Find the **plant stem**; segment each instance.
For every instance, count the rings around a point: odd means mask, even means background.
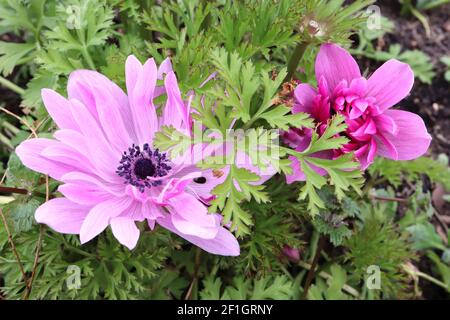
[[[311,266],[308,273],[304,288],[303,296],[305,300],[307,297],[308,291],[313,279],[316,267],[317,267],[318,261],[320,257],[320,254],[326,242],[326,237],[322,235],[319,241]]]
[[[96,68],[91,56],[90,55],[86,47],[83,47],[82,54],[83,56],[87,62],[89,66],[92,70],[96,70]]]
[[[0,85],[2,85],[7,88],[15,92],[20,95],[23,95],[25,92],[26,91],[22,88],[18,86],[9,80],[1,76],[0,77]]]
[[[299,63],[303,56],[309,44],[308,42],[299,41],[292,55],[288,64],[288,72],[284,81],[290,81],[294,75]]]
[[[12,234],[10,232],[5,216],[4,216],[2,208],[0,208],[0,215],[6,231],[11,248],[16,258],[16,260],[18,264],[25,284],[29,283],[28,282],[28,278],[26,274],[22,263],[19,255],[17,251],[14,243],[12,238]]]
[[[42,245],[42,239],[44,231],[44,227],[41,223],[40,228],[38,241],[36,247],[34,260],[33,264],[32,271],[29,281],[28,281],[26,286],[26,290],[23,297],[25,301],[26,300],[28,299],[32,289],[33,282],[35,277],[40,254]]]

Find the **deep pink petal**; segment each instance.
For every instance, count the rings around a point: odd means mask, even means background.
[[[117,217],[111,219],[110,223],[113,234],[118,241],[129,249],[132,250],[136,245],[139,238],[140,232],[132,218],[125,217]]]
[[[334,44],[330,44],[328,43],[321,46],[315,62],[316,79],[321,79],[321,77],[325,77],[329,90],[329,95],[333,92],[335,87],[343,80],[345,80],[349,83],[356,78],[360,78],[361,74],[358,65],[352,56],[344,49]]]
[[[311,115],[313,114],[313,107],[314,99],[317,95],[316,89],[314,89],[311,85],[304,83],[297,85],[294,91],[295,103],[292,109],[292,113],[297,113],[304,112]]]
[[[385,147],[379,145],[378,154],[382,156],[396,160],[411,160],[419,157],[426,153],[428,149],[432,139],[427,130],[422,118],[415,114],[410,112],[398,110],[386,110],[384,114],[390,117],[395,121],[398,131],[396,135],[394,135],[387,131],[381,132],[384,137],[394,146],[398,154],[398,158],[393,158],[391,154]]]
[[[414,82],[414,74],[409,65],[394,59],[391,59],[383,64],[380,68],[378,68],[368,80],[367,87],[367,96],[371,96],[376,98],[376,104],[383,110],[390,108],[407,96],[411,90]]]
[[[64,129],[69,129],[78,130],[78,127],[72,116],[70,108],[70,104],[68,100],[56,92],[52,90],[48,89],[43,89],[41,92],[42,99],[47,110],[49,114],[59,128]]]
[[[80,240],[82,244],[88,242],[103,231],[110,223],[110,219],[118,216],[128,208],[131,204],[132,200],[127,197],[122,198],[113,198],[98,204],[90,210],[83,223],[81,227],[80,234]]]
[[[47,225],[56,231],[61,233],[74,234],[79,234],[81,226],[89,211],[89,207],[78,204],[64,198],[57,198],[49,201],[40,206],[36,211],[35,216],[36,221]]]
[[[398,128],[396,123],[393,118],[385,114],[381,114],[373,118],[373,120],[376,125],[377,129],[382,131],[383,132],[387,132],[391,134],[396,135],[398,132]]]
[[[210,253],[219,255],[228,256],[238,256],[240,252],[239,244],[233,234],[229,231],[223,227],[219,227],[217,233],[215,237],[211,239],[203,239],[194,235],[188,235],[181,232],[174,226],[169,216],[168,215],[163,218],[158,219],[157,222],[159,224],[163,227],[176,234],[197,246]],[[221,219],[220,215],[215,215],[217,220]]]

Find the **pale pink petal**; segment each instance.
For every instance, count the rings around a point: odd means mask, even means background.
[[[56,231],[61,233],[74,234],[79,234],[81,226],[89,211],[89,207],[78,204],[64,198],[57,198],[49,201],[40,206],[36,211],[35,216],[36,221],[47,225]]]
[[[216,236],[218,231],[218,227],[206,227],[200,226],[196,223],[198,220],[193,222],[193,221],[186,220],[182,217],[176,214],[171,214],[171,221],[175,228],[184,234],[193,235],[200,238],[207,239],[212,239]]]
[[[197,246],[210,253],[219,255],[228,256],[238,256],[240,252],[239,244],[233,234],[223,227],[219,227],[217,233],[215,237],[211,239],[205,239],[192,235],[184,234],[174,226],[169,216],[168,215],[163,218],[158,219],[157,222],[159,224],[163,227],[176,234]],[[219,215],[215,215],[216,219],[220,221],[221,217]]]
[[[116,84],[103,75],[95,71],[89,70],[76,70],[70,74],[67,87],[68,95],[69,100],[74,99],[78,100],[83,103],[94,116],[96,115],[96,111],[95,100],[93,94],[94,90],[93,86],[99,87],[107,94],[111,95],[113,99],[117,101],[120,106],[125,108],[127,105],[128,98],[121,88]]]
[[[160,65],[158,69],[157,76],[158,79],[161,80],[163,79],[163,75],[166,74],[167,74],[173,70],[170,58],[166,58]]]
[[[136,245],[139,238],[140,233],[135,223],[131,218],[125,217],[117,217],[111,219],[110,223],[113,234],[118,241],[129,249],[132,250]]]
[[[100,124],[103,129],[110,144],[120,153],[126,150],[133,144],[134,132],[129,132],[125,125],[120,112],[120,107],[114,99],[115,98],[99,88],[94,86],[93,91]]]
[[[208,214],[207,209],[202,203],[193,196],[186,193],[170,199],[171,215],[173,225],[181,232],[185,234],[195,235],[199,237],[209,239],[214,238],[217,233],[217,226],[216,221],[213,215]]]
[[[73,202],[84,205],[90,205],[92,206],[105,201],[113,197],[112,195],[103,189],[96,185],[91,183],[66,183],[58,187],[58,191],[62,193],[66,198]]]
[[[40,138],[37,138],[23,141],[16,149],[16,153],[24,165],[29,168],[35,171],[48,175],[57,180],[59,180],[63,175],[76,169],[74,167],[64,163],[56,162],[42,156],[41,154],[44,149],[48,147],[60,143],[57,141],[48,139]]]
[[[398,155],[398,158],[393,158],[390,152],[384,148],[380,146],[378,153],[379,155],[396,160],[411,160],[419,157],[425,154],[428,149],[432,139],[427,130],[422,118],[415,114],[410,112],[398,110],[386,110],[384,114],[390,117],[395,121],[398,131],[396,135],[394,135],[387,131],[381,133],[395,148]]]
[[[165,86],[167,94],[167,101],[165,107],[163,111],[162,120],[162,125],[168,126],[172,126],[183,132],[189,132],[190,128],[190,122],[188,118],[188,111],[181,97],[181,92],[180,92],[175,74],[171,70],[167,75],[165,79]]]
[[[297,113],[304,112],[311,115],[313,114],[313,107],[314,99],[317,95],[316,89],[314,89],[311,85],[304,83],[298,85],[294,91],[295,103],[292,109],[292,113]]]
[[[57,142],[54,144],[49,146],[42,150],[41,155],[42,156],[50,160],[64,164],[73,167],[76,171],[91,172],[93,171],[93,167],[89,160],[82,154],[62,143]]]
[[[212,195],[211,191],[218,185],[224,182],[229,172],[229,167],[224,168],[215,170],[211,169],[202,170],[200,177],[192,180],[192,182],[188,185],[187,189],[193,192],[193,194],[205,201],[211,200]]]
[[[128,94],[129,94],[130,96],[133,91],[139,76],[142,72],[142,68],[143,68],[141,63],[134,55],[130,55],[127,59],[125,65],[126,86]]]
[[[335,87],[343,80],[345,80],[349,83],[356,78],[360,78],[361,74],[358,65],[352,56],[344,49],[334,44],[327,43],[321,46],[315,62],[315,67],[316,79],[320,80],[323,76],[328,84],[329,94],[333,92]]]
[[[407,96],[411,90],[414,82],[414,74],[409,65],[394,59],[391,59],[383,64],[380,68],[378,68],[368,80],[367,95],[377,98],[375,103],[380,107],[381,110],[385,110],[393,106]]]
[[[115,172],[121,157],[121,153],[113,150],[110,145],[98,123],[90,113],[88,112],[86,107],[77,100],[72,100],[73,107],[72,108],[72,113],[85,139],[89,152],[89,156],[95,168],[100,171],[103,178],[109,181],[118,182],[121,180]]]
[[[154,135],[158,128],[158,121],[155,107],[152,102],[156,85],[157,77],[157,68],[154,59],[150,59],[142,66],[142,70],[137,75],[133,73],[139,71],[139,67],[135,58],[130,57],[127,60],[126,74],[127,78],[127,87],[135,131],[138,144],[151,143]]]
[[[74,130],[66,129],[62,129],[64,130],[58,130],[54,133],[54,137],[65,145],[75,150],[79,153],[83,155],[87,155],[89,154],[89,150],[87,145],[85,141],[85,137],[79,132]]]
[[[126,196],[125,198],[113,198],[98,204],[90,210],[83,223],[81,227],[80,234],[80,240],[82,244],[88,242],[103,231],[110,223],[110,219],[118,216],[127,209],[130,205],[132,200]]]
[[[52,90],[48,89],[44,89],[40,92],[45,106],[49,114],[58,127],[62,129],[69,129],[78,130],[78,127],[72,116],[70,108],[70,104],[68,100],[56,92]]]

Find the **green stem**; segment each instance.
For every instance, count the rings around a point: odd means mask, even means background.
[[[25,92],[26,91],[22,88],[18,86],[9,80],[1,76],[0,77],[0,85],[1,85],[15,92],[20,95],[23,95]]]
[[[91,56],[90,55],[86,47],[83,47],[82,54],[84,58],[87,62],[89,66],[92,70],[96,70],[96,68]]]
[[[309,44],[308,42],[305,42],[299,41],[292,55],[288,64],[288,72],[286,76],[285,81],[290,81],[293,77],[296,71],[300,61],[302,58]]]

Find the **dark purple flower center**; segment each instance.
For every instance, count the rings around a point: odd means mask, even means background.
[[[135,164],[134,167],[134,172],[137,177],[141,179],[145,179],[148,177],[154,176],[156,169],[153,163],[150,159],[144,158],[142,159],[138,159]]]
[[[134,145],[129,148],[123,154],[116,172],[119,176],[124,178],[125,184],[129,184],[138,188],[140,192],[144,192],[146,188],[150,188],[152,186],[157,186],[162,184],[162,182],[159,178],[166,176],[171,169],[171,167],[165,153],[160,153],[158,149],[153,150],[145,143],[142,149],[138,146]]]

